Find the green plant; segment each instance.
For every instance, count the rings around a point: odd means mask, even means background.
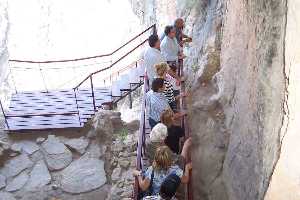
[[[124,141],[128,135],[128,129],[126,128],[122,128],[119,132],[119,134],[118,134],[121,140]]]

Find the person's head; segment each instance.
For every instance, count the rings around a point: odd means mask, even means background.
[[[172,126],[173,124],[173,115],[174,115],[172,111],[168,109],[169,110],[165,110],[161,115],[161,123],[162,123],[168,127]]]
[[[152,83],[152,87],[151,89],[155,92],[163,92],[165,90],[164,79],[160,78],[155,78]]]
[[[171,200],[175,195],[177,190],[180,185],[181,181],[180,177],[175,174],[171,174],[167,176],[161,185],[159,194],[160,194],[161,197],[166,200]]]
[[[165,35],[171,38],[174,38],[176,35],[175,27],[173,26],[166,26],[164,31]]]
[[[183,29],[184,27],[184,20],[181,18],[179,18],[175,20],[174,26],[179,29]]]
[[[166,75],[169,69],[169,65],[167,63],[163,62],[155,65],[156,73],[158,77],[163,77],[163,79]]]
[[[155,125],[151,131],[150,136],[150,141],[153,142],[163,142],[167,136],[168,134],[168,130],[166,126],[167,125],[161,124],[163,123],[158,123],[156,126]]]
[[[148,39],[148,42],[150,47],[159,49],[160,47],[160,41],[158,35],[154,34],[152,35],[150,35]]]
[[[154,160],[152,165],[155,171],[156,170],[167,170],[171,167],[173,160],[172,162],[171,150],[166,146],[161,146],[159,147],[158,147],[155,153]]]

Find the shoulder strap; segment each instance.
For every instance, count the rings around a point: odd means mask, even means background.
[[[154,176],[154,170],[152,166],[151,180],[150,181],[149,192],[151,196],[153,192],[153,186],[152,188]]]

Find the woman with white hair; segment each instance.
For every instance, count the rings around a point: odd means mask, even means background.
[[[165,145],[169,147],[172,152],[172,157],[174,162],[178,163],[181,167],[185,161],[187,160],[188,151],[191,145],[191,140],[190,138],[186,140],[184,144],[182,149],[181,154],[177,154],[177,152],[172,151],[170,147],[170,143],[166,143],[166,139],[168,136],[168,127],[162,123],[158,123],[152,130],[150,134],[150,139],[146,141],[146,156],[149,160],[151,164],[153,162],[155,153],[158,147],[163,146]]]

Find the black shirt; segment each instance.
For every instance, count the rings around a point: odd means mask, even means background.
[[[172,125],[171,127],[168,127],[168,135],[165,140],[165,144],[175,153],[178,154],[180,153],[180,149],[179,142],[180,138],[184,136],[184,130],[180,126],[176,126]]]

